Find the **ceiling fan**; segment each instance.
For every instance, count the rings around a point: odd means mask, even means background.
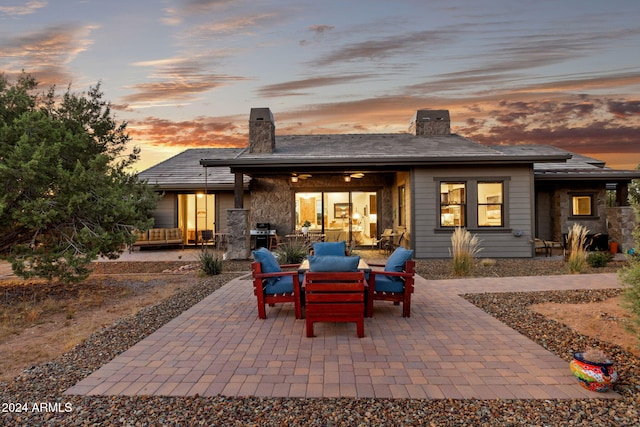
[[[291,181],[295,183],[298,182],[299,179],[307,179],[311,177],[313,175],[309,174],[299,174],[293,173],[291,176]]]
[[[313,176],[310,174],[297,174],[295,173],[291,175],[294,177],[297,177],[299,179],[307,179]]]

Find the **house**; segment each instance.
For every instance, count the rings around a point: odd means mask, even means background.
[[[531,239],[561,240],[573,223],[584,223],[599,244],[609,236],[621,240],[628,238],[635,222],[632,211],[626,204],[626,190],[630,180],[640,178],[640,172],[609,169],[600,161],[548,146],[485,146],[450,132],[450,119],[448,110],[418,110],[413,117],[407,133],[388,134],[276,135],[274,118],[269,108],[253,108],[250,113],[248,146],[243,149],[214,149],[190,150],[141,173],[140,177],[158,185],[165,194],[156,219],[164,224],[192,229],[213,228],[227,232],[231,238],[227,257],[240,259],[247,258],[254,243],[250,231],[265,223],[282,236],[298,230],[306,220],[328,240],[348,240],[364,247],[372,245],[384,229],[392,229],[402,245],[414,249],[416,258],[449,258],[450,237],[454,227],[464,227],[479,236],[485,257],[530,257],[534,255]],[[207,198],[204,222],[199,221],[198,192]],[[607,186],[617,191],[616,208],[607,208]]]

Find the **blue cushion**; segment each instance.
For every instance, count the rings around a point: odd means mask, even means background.
[[[385,265],[384,271],[393,272],[403,272],[406,262],[412,258],[413,254],[413,250],[408,250],[402,247],[398,247],[390,256],[387,261]],[[397,282],[401,281],[401,277],[388,277],[392,280]]]
[[[403,292],[404,282],[401,280],[396,280],[402,278],[379,275],[375,274],[375,292]]]
[[[313,243],[313,247],[314,255],[321,256],[331,255],[336,256],[345,256],[346,246],[346,241],[341,241],[339,242],[317,242]]]
[[[278,294],[290,292],[293,292],[293,276],[287,275],[277,278],[278,280],[271,283],[267,282],[265,293],[270,295],[274,294]]]
[[[312,255],[308,257],[309,263],[309,268],[311,272],[356,272],[359,264],[360,258],[359,256],[338,256],[328,255],[324,256]]]
[[[387,261],[385,265],[384,271],[395,272],[403,272],[406,262],[412,258],[413,254],[413,250],[408,250],[402,247],[398,247],[390,256]]]
[[[261,264],[261,271],[264,273],[273,273],[282,271],[275,256],[266,248],[260,248],[252,252],[254,259]],[[281,279],[280,277],[267,278],[267,284],[273,284]]]

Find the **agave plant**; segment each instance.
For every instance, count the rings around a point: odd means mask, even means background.
[[[288,239],[279,246],[276,252],[276,257],[280,264],[298,264],[302,262],[309,253],[310,249],[310,243],[303,237],[295,237]]]

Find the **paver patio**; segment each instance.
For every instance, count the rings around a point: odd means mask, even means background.
[[[594,274],[512,278],[487,278],[452,280],[426,280],[417,276],[410,319],[401,317],[401,308],[390,303],[376,302],[374,317],[365,320],[365,338],[357,338],[354,324],[317,323],[315,327],[316,338],[306,338],[304,320],[294,320],[293,303],[268,307],[266,320],[259,320],[249,274],[233,280],[66,391],[66,394],[104,395],[160,395],[179,396],[202,395],[297,397],[428,398],[530,399],[615,398],[617,393],[594,393],[583,389],[572,376],[566,362],[500,322],[457,295],[462,293],[602,288],[604,283],[616,286],[618,282],[616,274]]]

